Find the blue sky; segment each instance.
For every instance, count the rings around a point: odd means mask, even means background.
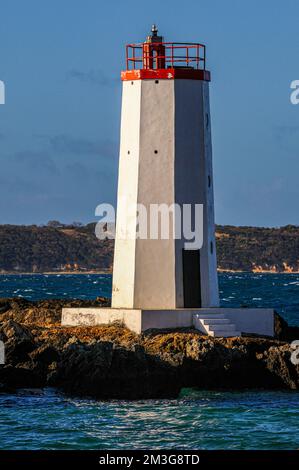
[[[120,70],[124,67],[125,43],[143,41],[154,21],[167,41],[203,42],[207,47],[207,64],[212,73],[211,92],[211,107],[215,188],[216,222],[224,224],[275,226],[298,223],[299,183],[299,107],[290,104],[290,82],[299,78],[299,37],[298,32],[299,2],[270,0],[259,1],[183,0],[144,1],[58,0],[0,0],[0,79],[6,83],[6,104],[0,106],[0,223],[44,223],[51,219],[88,222],[94,220],[94,208],[101,202],[116,202],[116,192],[121,95]]]

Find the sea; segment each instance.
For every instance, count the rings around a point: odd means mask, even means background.
[[[213,449],[299,449],[299,391],[268,391],[264,390],[232,391],[218,391],[183,389],[178,399],[125,401],[121,400],[101,401],[71,398],[54,389],[23,389],[11,394],[0,393],[0,449],[108,449],[180,449],[184,450]],[[271,307],[276,309],[290,325],[299,326],[299,274],[290,274],[219,273],[221,306]],[[111,297],[111,276],[103,274],[35,274],[31,275],[0,275],[0,297],[24,297],[30,300],[61,298],[93,299],[99,296]]]

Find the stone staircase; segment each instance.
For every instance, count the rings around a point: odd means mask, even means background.
[[[215,337],[230,337],[241,336],[241,332],[237,331],[235,326],[224,314],[220,313],[196,313],[193,317],[193,323],[195,328],[199,330],[208,335]]]

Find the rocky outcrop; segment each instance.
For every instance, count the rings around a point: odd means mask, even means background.
[[[286,323],[277,315],[276,322],[277,339],[253,337],[231,338],[214,338],[208,337],[195,330],[162,331],[149,331],[142,335],[137,335],[119,325],[91,327],[61,327],[60,322],[62,306],[73,306],[108,305],[107,299],[98,299],[94,301],[53,301],[32,302],[15,299],[5,299],[0,306],[6,306],[0,314],[0,338],[5,344],[6,362],[0,368],[0,382],[5,390],[17,387],[36,387],[53,386],[75,395],[91,396],[104,399],[123,398],[135,399],[146,398],[176,397],[183,387],[195,387],[203,389],[238,389],[253,388],[276,389],[299,389],[299,366],[292,363],[290,358],[293,351],[289,343],[297,337],[298,329],[290,330]]]
[[[110,302],[107,298],[98,297],[97,299],[84,301],[76,299],[74,300],[42,300],[37,302],[33,302],[22,298],[16,298],[8,299],[4,298],[0,299],[0,323],[8,319],[12,319],[17,322],[24,324],[32,325],[32,324],[45,327],[55,324],[60,324],[61,318],[61,311],[62,307],[78,307],[83,305],[87,307],[99,307],[110,306]]]

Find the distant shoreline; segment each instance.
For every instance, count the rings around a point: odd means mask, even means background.
[[[0,273],[5,274],[33,274],[72,275],[112,274],[113,260],[114,240],[99,240],[95,235],[95,222],[84,226],[68,226],[54,227],[22,226],[0,225]],[[249,272],[265,274],[270,273],[288,273],[299,274],[299,226],[288,225],[284,227],[274,228],[222,226],[216,225],[216,247],[218,272],[241,273]]]
[[[219,268],[218,267],[217,272],[236,273],[243,273],[262,274],[299,274],[299,271],[294,271],[288,270],[284,271],[266,270],[256,270],[248,271],[236,270],[232,270]]]
[[[39,272],[22,272],[8,271],[6,272],[0,272],[0,275],[71,275],[88,274],[86,275],[95,274],[112,274],[112,272],[108,271],[59,271]]]
[[[14,271],[0,272],[0,275],[80,275],[84,274],[89,275],[93,274],[96,275],[100,275],[107,274],[112,275],[112,272],[108,270],[100,270],[98,271],[92,270],[90,271],[60,271],[38,272],[16,272]],[[223,273],[240,273],[263,274],[299,274],[299,271],[292,271],[288,270],[284,271],[266,270],[247,271],[237,270],[233,270],[218,268],[216,272]]]

